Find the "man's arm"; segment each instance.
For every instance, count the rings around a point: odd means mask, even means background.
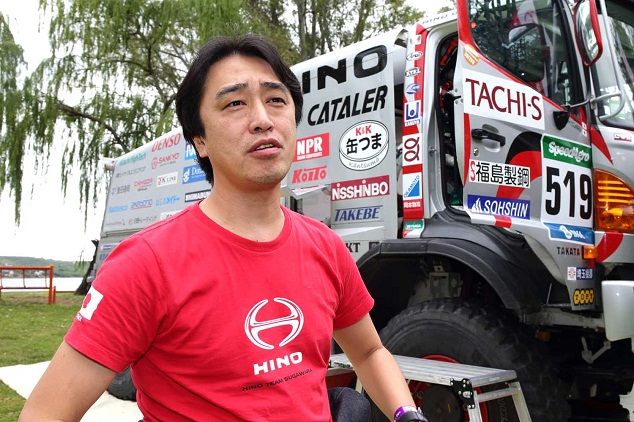
[[[406,405],[415,406],[412,397],[398,365],[388,350],[384,348],[369,315],[366,315],[358,322],[348,327],[334,331],[333,336],[339,345],[350,360],[361,383],[372,399],[386,416],[391,420],[396,410],[400,407]]]
[[[51,362],[27,400],[18,421],[22,422],[39,421],[79,421],[92,404],[99,398],[114,378],[116,373],[81,354],[65,342],[62,342]]]

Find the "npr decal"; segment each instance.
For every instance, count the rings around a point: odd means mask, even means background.
[[[469,165],[469,182],[525,188],[530,188],[530,168],[528,167],[480,161],[474,160],[470,160]]]
[[[296,148],[294,162],[318,158],[329,156],[329,133],[324,133],[310,137],[296,140]]]
[[[474,195],[468,195],[468,210],[475,214],[524,219],[530,219],[530,201],[526,200],[513,199]]]
[[[342,136],[339,143],[339,153],[342,164],[349,169],[359,171],[371,169],[379,165],[387,155],[389,143],[389,136],[387,127],[381,123],[376,121],[365,121],[354,125],[347,130]]]
[[[386,176],[381,176],[362,179],[345,181],[334,183],[331,186],[331,201],[336,201],[389,195],[389,176],[385,175]]]
[[[544,108],[543,97],[534,90],[522,84],[513,82],[508,80],[465,69],[463,73],[464,107],[465,112],[498,120],[508,120],[521,125],[542,130],[545,130]]]

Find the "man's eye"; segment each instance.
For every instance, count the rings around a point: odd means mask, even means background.
[[[277,103],[286,104],[286,100],[283,98],[279,97],[275,97],[271,99],[270,102]]]
[[[239,106],[243,104],[243,102],[239,100],[234,100],[236,101],[232,101],[226,106],[230,107],[234,107]]]

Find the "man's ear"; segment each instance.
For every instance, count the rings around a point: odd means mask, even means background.
[[[200,157],[207,157],[208,155],[206,148],[206,142],[204,138],[202,136],[198,135],[198,136],[193,137],[194,144],[197,150]]]

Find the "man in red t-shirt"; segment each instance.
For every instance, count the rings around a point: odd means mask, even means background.
[[[364,388],[383,412],[401,421],[424,420],[414,407],[409,390],[394,359],[383,346],[368,314],[373,304],[350,254],[340,238],[324,225],[280,206],[280,183],[288,171],[294,156],[296,126],[301,118],[303,101],[299,82],[270,42],[255,35],[236,38],[218,37],[203,46],[178,90],[176,109],[186,139],[195,146],[200,165],[214,189],[207,198],[176,215],[151,226],[123,241],[104,263],[77,317],[43,376],[26,403],[19,420],[79,420],[121,370],[131,364],[139,406],[146,421],[237,421],[330,421],[331,414],[324,380],[333,336],[350,359]]]

